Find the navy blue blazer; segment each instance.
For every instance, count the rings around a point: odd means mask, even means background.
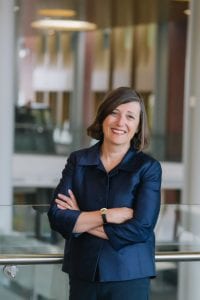
[[[160,206],[161,167],[159,162],[143,152],[138,152],[131,147],[120,164],[108,173],[105,170],[100,159],[100,143],[97,144],[89,148],[76,151],[71,154],[63,171],[61,179],[55,191],[48,213],[50,224],[52,229],[58,232],[66,239],[64,255],[63,270],[73,277],[90,281],[95,280],[95,273],[98,265],[99,277],[100,281],[120,281],[146,277],[151,277],[155,276],[155,245],[154,228],[158,217]],[[111,208],[116,207],[128,207],[134,209],[134,217],[123,224],[108,224],[104,225],[104,229],[109,239],[105,240],[94,236],[87,233],[77,234],[72,233],[74,226],[79,215],[83,211],[91,211],[98,210],[103,207]],[[80,207],[80,211],[70,210],[62,210],[58,208],[54,201],[55,198],[58,193],[68,194],[68,189],[72,190]]]

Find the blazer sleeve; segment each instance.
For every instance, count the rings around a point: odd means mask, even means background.
[[[160,202],[161,176],[162,172],[160,164],[158,161],[154,161],[147,169],[144,173],[141,179],[140,185],[139,185],[136,197],[136,204],[134,208],[134,217],[130,220],[122,224],[108,224],[104,225],[104,229],[109,239],[109,241],[114,249],[118,250],[128,245],[135,243],[139,243],[144,242],[149,239],[153,232],[158,216],[160,208]]]
[[[75,158],[73,154],[71,154],[67,161],[67,163],[65,166],[64,170],[62,172],[62,176],[59,183],[54,192],[53,196],[48,213],[48,216],[51,228],[52,229],[60,233],[63,237],[67,239],[71,236],[73,229],[78,217],[79,216],[81,212],[76,210],[63,210],[58,208],[55,202],[55,199],[59,193],[61,193],[67,195],[68,193],[68,189],[72,189],[72,181],[73,175],[75,168]]]

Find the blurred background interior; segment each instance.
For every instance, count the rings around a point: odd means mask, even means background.
[[[50,231],[46,214],[53,190],[58,182],[67,157],[71,151],[96,143],[86,136],[86,128],[92,122],[98,105],[107,91],[120,86],[131,86],[142,94],[147,110],[152,143],[146,151],[162,162],[163,172],[162,197],[161,213],[156,229],[157,249],[159,253],[184,251],[188,253],[200,251],[199,220],[199,185],[198,180],[200,141],[198,137],[200,130],[199,116],[200,110],[199,104],[200,40],[198,32],[200,16],[200,0],[122,0],[0,0],[0,34],[2,45],[0,52],[0,166],[1,205],[0,228],[0,260],[7,255],[63,254],[63,241],[59,235]],[[0,282],[0,299],[65,300],[68,293],[67,277],[60,272],[60,264],[48,264],[21,265],[10,269],[1,262]],[[198,284],[199,262],[166,260],[162,262],[157,262],[158,277],[152,281],[151,300],[161,299],[200,300],[200,292]]]

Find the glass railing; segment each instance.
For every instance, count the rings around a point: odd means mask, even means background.
[[[5,267],[2,268],[2,272],[0,272],[0,299],[5,300],[30,300],[34,299],[41,300],[64,300],[68,299],[69,288],[68,285],[68,276],[61,272],[61,267],[59,264],[47,265],[35,264],[37,265],[24,265],[14,266],[13,270],[10,270],[12,266]]]
[[[15,153],[20,154],[54,155],[67,156],[69,155],[71,151],[76,150],[77,145],[73,139],[74,132],[70,131],[68,123],[66,123],[67,125],[63,127],[53,126],[52,122],[38,122],[32,123],[27,121],[25,122],[19,122],[15,124],[15,130],[14,147]],[[167,161],[182,162],[182,138],[181,134],[176,134],[158,135],[151,133],[151,142],[149,148],[147,152],[152,155],[157,159],[161,161]],[[87,138],[87,143],[86,141],[86,128],[81,128],[81,131],[78,131],[78,134],[84,138],[81,139],[85,141],[82,145],[78,145],[78,148],[80,148],[88,146],[88,147],[96,142]],[[42,113],[43,111],[39,112]]]
[[[61,272],[61,266],[63,254],[64,240],[57,234],[49,229],[47,214],[48,205],[30,205],[1,206],[0,225],[0,266],[1,270],[0,275],[0,299],[16,300],[21,299],[54,300],[67,300],[69,291],[68,280],[67,275]],[[181,270],[190,270],[190,277],[194,272],[194,276],[200,276],[200,237],[199,222],[200,205],[162,205],[159,219],[156,228],[156,256],[157,278],[152,280],[151,289],[151,300],[163,299],[170,300],[180,299],[178,295],[182,293],[188,280],[184,279],[185,273]]]
[[[47,214],[49,205],[45,204],[31,204],[32,195],[29,189],[30,197],[24,197],[19,193],[17,196],[16,201],[22,203],[23,201],[30,204],[20,204],[8,206],[6,205],[1,205],[0,220],[0,254],[60,254],[63,250],[64,241],[59,234],[50,230]],[[160,215],[155,229],[156,235],[156,244],[158,252],[185,251],[195,252],[200,250],[200,205],[175,205],[161,205]],[[40,199],[42,202],[42,195],[40,192]]]

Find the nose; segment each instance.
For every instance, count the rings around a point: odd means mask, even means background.
[[[117,125],[119,126],[123,126],[125,122],[125,117],[123,115],[119,115],[117,119]]]

